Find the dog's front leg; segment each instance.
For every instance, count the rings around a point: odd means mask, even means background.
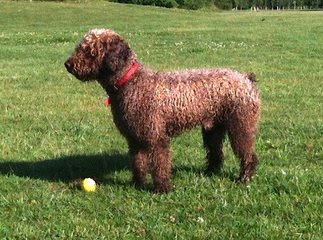
[[[152,174],[154,186],[154,192],[159,193],[166,193],[170,191],[172,187],[171,186],[171,160],[170,147],[169,142],[167,143],[157,144],[156,146],[152,147],[151,157],[152,169]]]
[[[145,183],[148,170],[149,164],[148,165],[149,157],[148,159],[149,154],[148,150],[140,147],[130,146],[129,147],[129,152],[132,164],[133,179],[133,183],[138,187],[142,187]]]

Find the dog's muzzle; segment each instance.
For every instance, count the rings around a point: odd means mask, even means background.
[[[71,60],[72,59],[68,59],[64,64],[66,69],[67,69],[68,72],[73,73],[73,69],[74,65]]]

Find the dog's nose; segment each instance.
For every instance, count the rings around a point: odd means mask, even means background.
[[[69,58],[64,64],[67,70],[73,69],[71,68],[73,67],[71,62]]]

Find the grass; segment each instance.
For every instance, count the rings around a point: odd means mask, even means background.
[[[0,238],[5,239],[263,239],[323,239],[323,233],[323,138],[322,86],[323,70],[323,37],[321,12],[197,12],[115,4],[106,2],[86,3],[11,2],[1,1],[0,16],[0,110]],[[126,143],[114,127],[110,111],[102,104],[106,93],[96,84],[82,84],[65,71],[63,63],[84,34],[91,28],[112,28],[125,37],[143,62],[158,70],[168,70],[220,66],[232,67],[240,71],[255,71],[263,101],[263,112],[257,144],[257,151],[261,160],[256,179],[247,186],[236,185],[233,180],[238,173],[238,163],[227,143],[225,165],[221,176],[207,177],[202,174],[204,165],[204,151],[198,129],[173,140],[174,173],[173,177],[174,191],[167,195],[155,195],[150,192],[151,184],[144,190],[135,189],[130,182],[131,175]],[[95,194],[84,193],[74,186],[79,180],[87,176],[94,177],[101,185]]]

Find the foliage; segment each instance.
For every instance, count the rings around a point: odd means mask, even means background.
[[[228,9],[226,10],[234,9],[239,10],[252,8],[257,10],[262,9],[270,9],[274,10],[289,9],[300,10],[305,9],[315,10],[323,8],[323,0],[110,0],[108,1],[122,3],[142,5],[149,5],[170,8],[175,8],[177,7],[187,9],[195,10],[203,8],[215,7],[221,9]],[[78,3],[91,2],[90,0],[31,0],[34,1],[63,2],[76,2]],[[95,1],[99,2],[100,0]]]
[[[173,8],[178,6],[177,2],[174,0],[116,0],[113,2],[125,3],[129,3],[143,5],[150,5],[164,7],[169,8]]]
[[[233,9],[233,1],[223,0],[215,0],[214,3],[214,5],[220,9],[229,10]]]
[[[239,9],[249,9],[252,7],[260,9],[316,9],[323,8],[323,0],[114,0],[112,1],[123,3],[129,3],[145,5],[152,5],[166,7],[170,8],[179,6],[181,8],[185,8],[194,10],[206,7],[213,5],[221,9],[230,9],[234,8]]]
[[[208,7],[213,4],[213,0],[177,0],[178,3],[181,8],[185,8],[195,10],[206,7]]]
[[[323,172],[322,65],[322,15],[318,12],[277,12],[273,11],[253,12],[210,12],[169,9],[110,3],[105,1],[84,3],[58,2],[31,2],[1,1],[0,14],[0,110],[0,239],[323,239]],[[255,180],[246,186],[237,184],[233,181],[238,174],[239,165],[226,141],[225,148],[226,157],[222,173],[211,177],[203,175],[205,153],[199,128],[175,139],[172,143],[174,191],[167,195],[154,195],[151,191],[151,179],[144,190],[136,189],[131,183],[131,165],[127,156],[127,144],[114,126],[110,110],[104,106],[105,93],[97,83],[81,83],[66,72],[63,64],[81,38],[90,28],[111,28],[125,37],[140,59],[147,65],[157,70],[174,70],[194,68],[229,67],[245,72],[252,71],[256,73],[263,103],[262,116],[256,149],[261,162]],[[85,177],[93,177],[99,184],[98,192],[92,194],[81,191],[74,185]]]

